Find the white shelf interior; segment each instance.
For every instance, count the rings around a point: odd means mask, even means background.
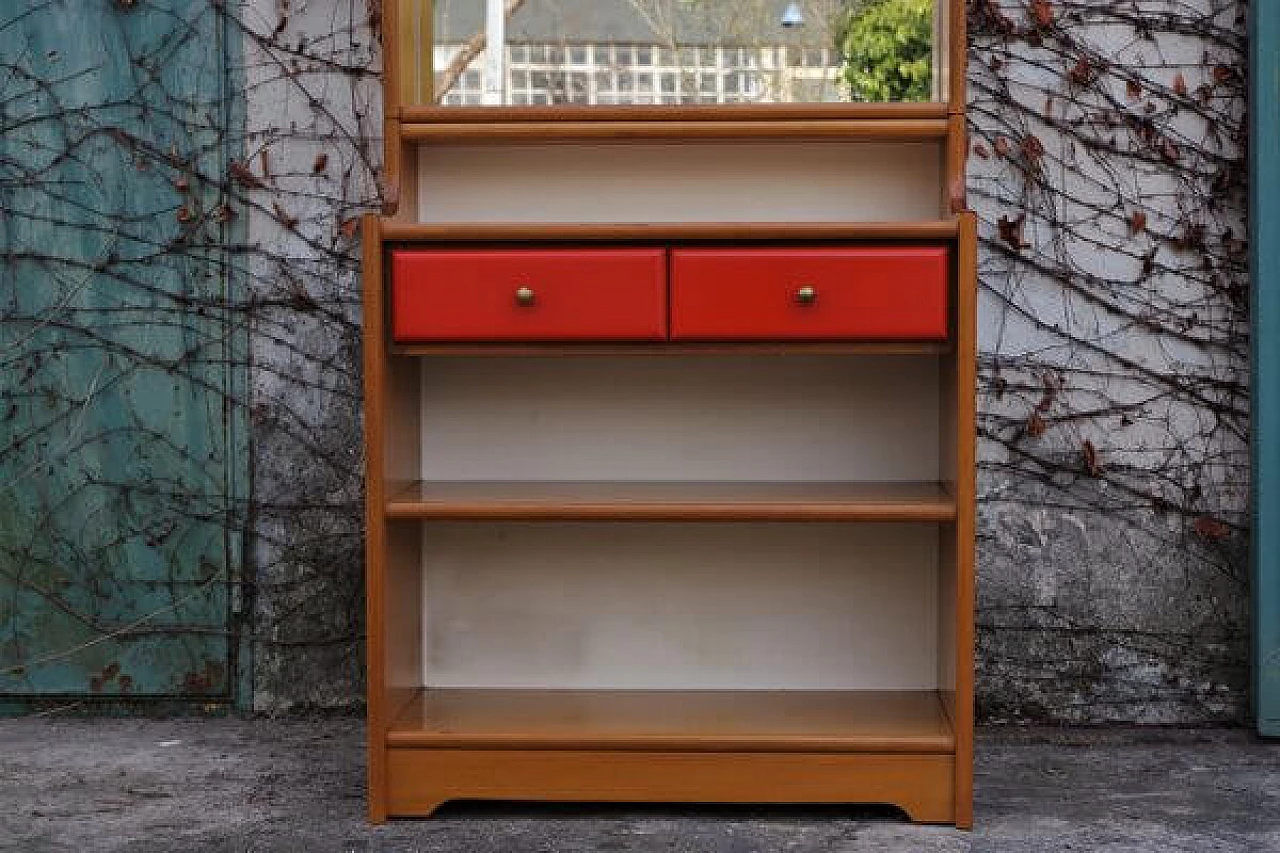
[[[602,689],[809,689],[928,690],[938,686],[938,528],[932,524],[481,522],[425,522],[423,541],[423,684],[442,687]],[[929,481],[939,479],[938,357],[806,355],[660,358],[456,357],[421,359],[422,477],[427,480],[600,480]]]
[[[419,148],[419,221],[425,223],[456,222],[488,223],[609,222],[882,222],[936,220],[941,216],[942,142],[783,142],[757,142],[433,145]]]
[[[938,412],[939,360],[924,356],[803,356],[618,358],[512,357],[422,359],[422,480],[937,481],[939,469]]]
[[[423,685],[442,687],[589,689],[811,689],[916,690],[937,688],[937,527],[911,524],[728,524],[488,523],[427,523],[423,539],[424,584]]]

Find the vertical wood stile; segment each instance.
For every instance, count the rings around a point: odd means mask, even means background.
[[[949,90],[946,96],[951,113],[964,114],[967,106],[966,82],[967,68],[967,0],[950,0],[950,20],[947,33],[948,45],[948,78]]]
[[[955,113],[950,116],[948,123],[948,137],[944,152],[945,162],[943,171],[944,183],[943,216],[954,216],[967,209],[966,172],[967,146],[967,122],[963,113]]]
[[[384,119],[399,118],[402,101],[401,93],[402,75],[402,49],[401,44],[403,33],[401,3],[412,3],[414,0],[383,0],[382,32],[383,64],[383,95]]]
[[[434,84],[434,30],[432,4],[426,0],[412,0],[417,9],[415,15],[417,34],[416,40],[415,63],[417,86],[415,97],[411,99],[411,106],[435,103]]]
[[[402,215],[401,204],[402,185],[405,179],[404,173],[403,154],[405,149],[399,120],[394,118],[385,118],[383,123],[384,131],[384,160],[380,183],[382,195],[381,209],[384,216],[395,217]],[[415,209],[411,215],[417,215]]]
[[[956,438],[955,458],[957,519],[954,525],[955,571],[955,683],[954,726],[956,735],[955,822],[958,828],[971,828],[973,820],[974,620],[976,493],[976,329],[977,251],[976,217],[971,211],[960,214],[960,232],[958,242],[957,285],[955,430]]]

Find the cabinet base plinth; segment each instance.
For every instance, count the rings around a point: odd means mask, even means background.
[[[536,801],[821,804],[887,804],[899,807],[916,823],[954,823],[956,817],[953,755],[943,754],[683,752],[442,749],[394,748],[387,750],[387,812],[392,817],[425,817],[449,800],[513,800]]]

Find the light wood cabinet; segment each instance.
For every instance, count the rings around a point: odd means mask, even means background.
[[[936,103],[638,107],[447,107],[423,104],[416,49],[424,17],[418,3],[384,1],[390,62],[387,92],[387,210],[364,220],[364,272],[370,817],[425,816],[450,799],[898,804],[914,821],[972,824],[975,296],[975,220],[963,208],[963,89]],[[813,216],[774,216],[791,202],[768,187],[770,163],[813,179],[802,194],[850,183],[857,209],[886,215],[847,218],[839,202],[799,206]],[[950,6],[941,14],[953,45],[964,21]],[[909,140],[907,161],[886,153],[885,140]]]

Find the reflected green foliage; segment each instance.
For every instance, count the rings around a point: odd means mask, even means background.
[[[932,63],[932,0],[873,0],[869,3],[853,5],[840,40],[845,59],[844,78],[850,88],[852,100],[873,102],[896,101],[922,101],[930,99]]]

